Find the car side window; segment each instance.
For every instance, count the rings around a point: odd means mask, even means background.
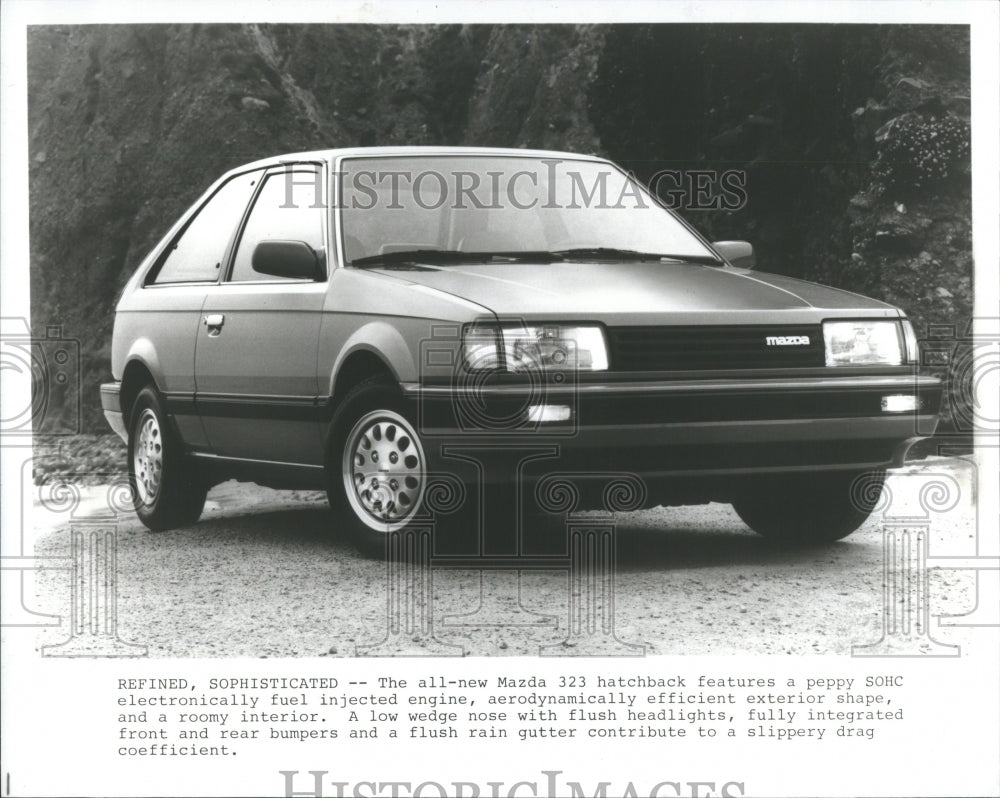
[[[196,214],[173,244],[153,280],[153,284],[162,284],[186,282],[215,282],[231,238],[261,177],[263,169],[235,176],[221,186]]]
[[[252,264],[253,251],[261,242],[270,240],[303,241],[316,251],[318,257],[323,258],[324,248],[323,231],[326,209],[322,201],[320,173],[311,168],[297,169],[267,176],[250,213],[238,244],[230,278],[231,282],[287,280],[301,282],[300,278],[283,278],[254,271]]]

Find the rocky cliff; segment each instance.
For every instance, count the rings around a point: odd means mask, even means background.
[[[553,148],[606,154],[646,178],[664,169],[737,169],[746,172],[746,204],[741,208],[684,211],[709,236],[747,238],[757,246],[761,268],[850,288],[898,303],[909,311],[920,328],[943,322],[965,325],[971,317],[972,287],[969,151],[969,43],[967,30],[957,27],[811,25],[557,26],[313,26],[148,25],[32,28],[28,37],[32,320],[37,334],[53,323],[83,343],[83,429],[103,430],[95,386],[107,376],[112,309],[117,292],[148,249],[217,175],[234,165],[278,152],[352,145],[444,143]]]

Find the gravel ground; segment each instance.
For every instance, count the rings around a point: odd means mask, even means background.
[[[101,484],[117,476],[123,476],[127,468],[127,451],[125,443],[115,434],[100,435],[79,435],[49,439],[53,443],[34,447],[33,480],[36,485],[55,480],[68,480],[79,485],[90,485]]]
[[[874,516],[848,539],[822,548],[780,551],[749,531],[727,504],[653,510],[617,515],[618,557],[614,577],[614,636],[570,634],[569,609],[574,593],[566,571],[477,571],[434,568],[408,577],[432,580],[433,609],[424,625],[389,629],[387,566],[359,556],[340,533],[322,495],[227,482],[213,489],[202,520],[191,527],[164,533],[149,533],[130,512],[119,515],[117,526],[118,637],[147,646],[152,657],[303,657],[398,653],[441,653],[495,656],[549,653],[568,655],[611,652],[658,654],[846,654],[853,645],[877,641],[882,633],[882,516]],[[943,476],[959,485],[957,506],[933,516],[929,537],[930,556],[971,556],[977,525],[972,462],[960,459],[932,459],[893,473],[888,483],[894,499],[887,512],[913,514],[907,507],[929,480]],[[71,584],[68,559],[62,559],[34,574],[35,610],[60,615],[63,624],[39,632],[38,646],[67,639]],[[934,569],[929,576],[930,615],[962,614],[975,607],[974,572]],[[69,508],[38,503],[36,495],[34,548],[36,557],[66,557],[69,552]],[[104,486],[82,487],[75,517],[92,516],[104,500]],[[937,628],[932,617],[932,636],[945,643],[975,643],[974,629]],[[920,637],[908,643],[929,651],[932,643]]]

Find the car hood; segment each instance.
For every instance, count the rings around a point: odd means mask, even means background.
[[[896,316],[898,311],[887,304],[852,293],[778,275],[732,268],[680,263],[642,262],[577,262],[521,263],[501,262],[447,266],[422,266],[415,270],[377,269],[380,274],[464,298],[490,310],[500,317],[595,320],[611,324],[678,323],[723,323],[774,322],[775,312],[787,323],[803,323],[833,316],[845,316],[861,311],[867,315]]]

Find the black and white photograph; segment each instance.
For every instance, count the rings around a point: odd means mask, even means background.
[[[151,6],[15,1],[3,5],[2,296],[3,795],[672,796],[1000,794],[1000,533],[997,503],[1000,361],[997,8],[988,3],[645,3],[629,9],[609,3],[288,4]]]

